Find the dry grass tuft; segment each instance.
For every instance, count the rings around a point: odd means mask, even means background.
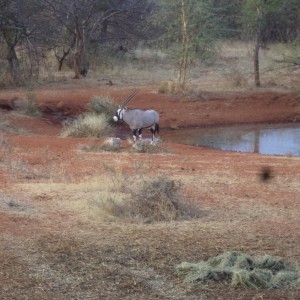
[[[170,81],[166,81],[161,83],[158,89],[158,92],[164,94],[170,94],[187,97],[188,98],[194,98],[199,96],[199,90],[196,85],[190,83],[189,81],[183,84],[177,83],[179,82]]]
[[[90,145],[84,145],[80,147],[80,151],[81,150],[88,152],[120,152],[121,148],[121,140],[118,138],[114,138],[107,138],[102,142],[104,143],[88,146]]]
[[[26,99],[21,99],[17,97],[15,97],[11,100],[13,108],[23,114],[28,116],[35,117],[37,118],[42,117],[42,112],[38,103],[36,99],[36,95],[32,92],[28,92],[26,96]]]
[[[41,117],[42,115],[41,109],[40,108],[36,100],[36,97],[34,93],[31,92],[27,94],[27,101],[25,106],[23,109],[23,113],[30,116],[35,117]]]
[[[170,153],[170,150],[167,149],[163,147],[162,142],[160,139],[156,139],[154,143],[152,143],[149,141],[140,141],[135,144],[131,149],[131,152],[136,153],[145,153],[149,154],[166,153]]]
[[[235,66],[229,69],[228,69],[224,75],[225,79],[225,86],[227,86],[229,88],[246,88],[248,85],[248,81],[247,74],[243,71],[238,68],[238,67]]]
[[[83,115],[82,115],[71,124],[65,127],[62,132],[61,135],[63,137],[101,137],[108,133],[110,128],[107,117],[103,114],[98,115],[94,113],[87,113]]]
[[[179,219],[184,213],[180,208],[179,203],[181,199],[180,196],[179,191],[181,187],[181,183],[168,178],[164,176],[160,176],[152,180],[144,181],[142,185],[138,188],[131,191],[132,200],[131,204],[131,208],[133,216],[138,218],[142,218],[148,222],[159,221],[171,221]]]
[[[171,94],[175,93],[178,89],[178,84],[172,81],[165,81],[161,83],[158,89],[158,92],[162,94],[166,94],[170,93]]]
[[[218,281],[227,280],[231,281],[231,285],[235,287],[257,288],[300,288],[300,272],[299,268],[287,264],[280,258],[276,258],[271,256],[257,257],[253,257],[243,253],[234,251],[230,252],[226,252],[220,255],[198,263],[188,263],[184,262],[177,266],[179,273],[185,277],[185,281],[190,283],[201,282],[205,282],[211,280]]]
[[[107,151],[119,151],[121,147],[121,140],[122,139],[118,138],[111,137],[111,138],[104,139],[106,140],[102,143],[101,148],[102,150]]]
[[[11,150],[11,146],[10,143],[7,139],[0,135],[0,164],[2,161],[4,162],[7,156],[7,152],[8,154]],[[0,129],[2,129],[1,122],[0,124]]]
[[[20,212],[28,210],[30,208],[29,201],[26,196],[22,195],[23,196],[17,195],[9,195],[5,193],[1,193],[0,191],[0,208],[7,210],[16,212]]]

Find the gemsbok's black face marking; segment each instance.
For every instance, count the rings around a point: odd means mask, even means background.
[[[113,117],[113,120],[116,122],[120,120],[120,109],[118,109],[116,113]]]

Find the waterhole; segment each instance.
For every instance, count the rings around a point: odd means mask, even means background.
[[[229,151],[250,152],[254,152],[262,154],[300,156],[300,124],[284,124],[282,125],[251,125],[218,127],[208,128],[200,128],[182,129],[166,131],[164,133],[164,137],[166,141],[204,147]]]

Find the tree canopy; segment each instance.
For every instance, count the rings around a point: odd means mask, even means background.
[[[0,0],[0,50],[3,54],[0,63],[5,64],[13,82],[17,84],[21,82],[24,77],[38,77],[40,63],[49,51],[53,51],[57,59],[59,69],[61,69],[67,57],[72,57],[74,74],[75,79],[87,75],[89,68],[89,56],[92,45],[107,45],[112,48],[118,45],[124,49],[123,44],[146,41],[154,47],[163,47],[167,49],[173,49],[173,57],[176,57],[179,73],[178,78],[181,83],[185,81],[188,65],[193,59],[210,60],[216,52],[216,43],[221,40],[232,39],[256,40],[259,27],[260,32],[258,49],[263,45],[272,42],[281,42],[286,43],[299,39],[300,17],[300,7],[299,0],[159,0],[21,0]],[[261,13],[261,19],[258,18],[258,9]]]

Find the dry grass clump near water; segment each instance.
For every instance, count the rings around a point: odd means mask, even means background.
[[[88,112],[84,114],[79,116],[75,121],[68,125],[64,128],[61,135],[64,137],[72,136],[73,137],[102,137],[110,132],[110,125],[112,122],[112,117],[116,110],[116,106],[113,99],[109,97],[100,95],[92,97],[88,105]]]
[[[189,263],[185,262],[180,264],[176,267],[177,271],[184,277],[186,283],[206,282],[210,280],[217,281],[221,281],[225,280],[230,281],[233,287],[238,287],[253,288],[257,289],[262,288],[300,288],[300,271],[299,266],[293,266],[286,263],[280,258],[276,258],[268,255],[260,257],[254,257],[240,252],[230,251],[220,255],[198,263]]]
[[[110,128],[108,124],[108,121],[105,115],[99,115],[92,113],[87,113],[78,117],[75,121],[63,128],[63,130],[61,134],[62,137],[101,137],[108,133]]]

